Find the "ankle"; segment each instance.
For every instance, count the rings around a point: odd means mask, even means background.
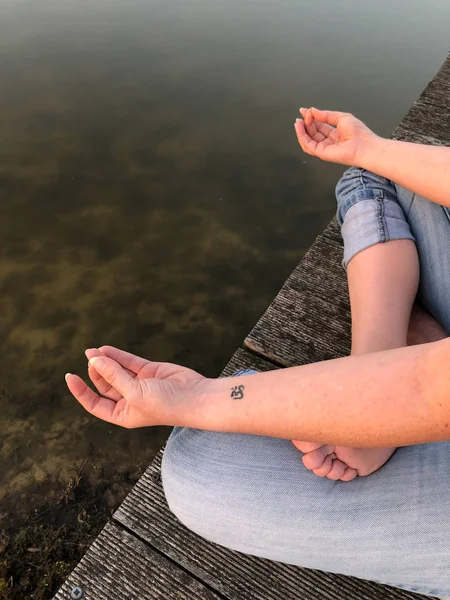
[[[402,336],[395,339],[378,339],[375,337],[359,340],[352,340],[351,355],[359,355],[390,350],[407,346],[407,340],[406,336]]]

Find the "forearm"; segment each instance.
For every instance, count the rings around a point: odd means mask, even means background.
[[[412,191],[421,196],[439,204],[450,207],[450,148],[410,143],[379,138],[360,158],[358,166],[376,173]]]
[[[183,411],[178,414],[175,424],[201,429],[226,432],[237,432],[300,440],[359,447],[402,446],[450,439],[450,401],[447,382],[447,370],[449,341],[440,342],[378,353],[351,357],[254,375],[204,381],[196,391],[195,397],[185,403]],[[232,392],[236,386],[243,386],[243,399],[233,399]]]

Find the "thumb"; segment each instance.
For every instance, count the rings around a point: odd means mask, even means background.
[[[124,397],[128,396],[139,389],[139,385],[135,378],[130,375],[121,365],[114,360],[105,356],[98,356],[90,359],[88,364],[92,367],[102,376],[105,381],[113,387]]]
[[[347,116],[347,113],[340,112],[338,111],[320,110],[316,108],[311,108],[310,110],[314,118],[323,123],[326,123],[335,126],[337,126],[340,120],[345,116]]]

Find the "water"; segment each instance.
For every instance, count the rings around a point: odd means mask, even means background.
[[[167,429],[123,431],[89,417],[71,398],[64,385],[64,372],[84,373],[83,348],[109,343],[150,358],[182,363],[210,376],[217,375],[334,211],[334,186],[342,169],[301,154],[292,131],[299,104],[353,111],[379,133],[387,136],[438,69],[448,53],[449,1],[391,1],[229,0],[62,0],[0,0],[0,191],[1,289],[0,300],[1,364],[1,493],[4,520],[33,510],[37,489],[50,493],[64,484],[73,466],[90,456],[89,471],[110,469],[134,480],[144,469],[167,434]]]

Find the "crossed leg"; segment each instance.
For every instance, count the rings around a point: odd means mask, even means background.
[[[422,230],[427,229],[432,236],[435,230],[442,245],[450,247],[450,225],[443,208],[415,196],[402,188],[396,189],[391,182],[372,173],[352,168],[346,172],[337,187],[338,213],[342,224],[352,316],[352,354],[362,354],[402,347],[408,344],[433,342],[446,337],[445,330],[428,312],[418,306],[412,311],[419,285],[420,271],[418,251],[426,255],[427,261],[440,261],[442,257],[429,251],[429,243],[424,238]],[[349,481],[358,476],[367,476],[383,466],[397,448],[357,448],[293,441],[294,445],[304,453],[303,464],[317,476],[334,480]],[[422,242],[417,248],[406,215],[411,217],[412,224]],[[439,235],[440,227],[432,227],[438,216],[448,235]],[[426,272],[426,279],[430,280],[430,274]]]

